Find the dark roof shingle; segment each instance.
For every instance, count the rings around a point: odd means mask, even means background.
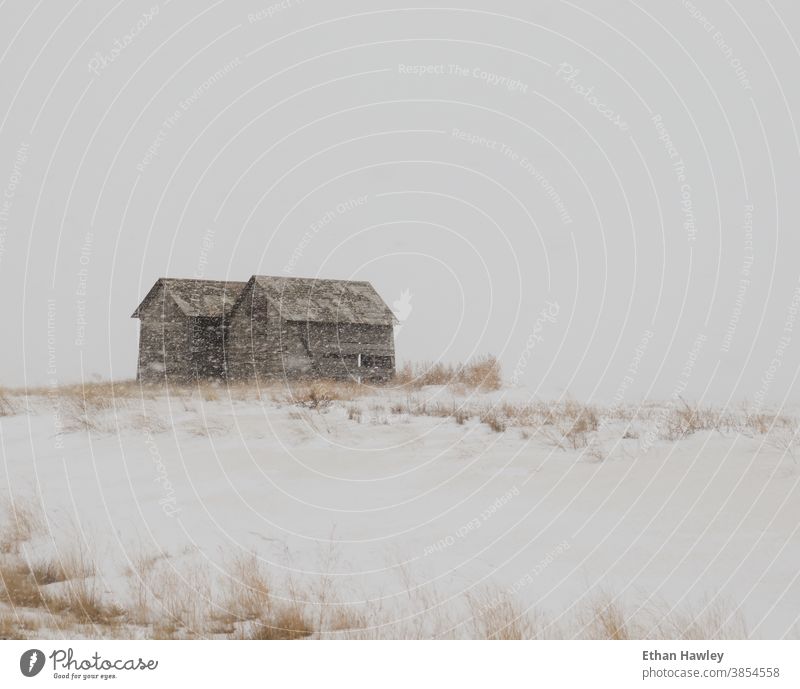
[[[251,278],[264,292],[277,309],[283,319],[290,321],[391,325],[397,322],[395,316],[369,282],[291,277],[256,276]],[[186,279],[160,278],[131,316],[137,318],[163,287],[165,298],[170,297],[185,316],[192,317],[221,317],[232,308],[242,294],[247,283],[241,282]]]
[[[288,321],[373,324],[391,325],[397,322],[392,312],[369,282],[288,277],[254,276],[255,282],[265,291],[280,313],[282,318]]]
[[[220,317],[230,308],[239,296],[247,283],[243,282],[203,280],[199,279],[182,279],[160,278],[155,284],[133,314],[133,318],[139,317],[141,311],[163,286],[165,293],[165,297],[171,297],[185,316]]]

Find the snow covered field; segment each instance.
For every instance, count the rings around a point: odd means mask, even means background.
[[[259,626],[302,629],[298,637],[659,636],[800,637],[800,467],[794,458],[796,423],[791,417],[692,409],[681,403],[615,410],[530,401],[526,390],[471,391],[432,386],[410,391],[322,388],[251,390],[210,389],[166,395],[128,385],[98,385],[87,391],[43,391],[27,398],[7,391],[0,423],[3,516],[2,571],[25,595],[3,585],[0,632],[8,636],[190,636],[269,637]],[[99,607],[95,613],[80,610],[86,599]]]

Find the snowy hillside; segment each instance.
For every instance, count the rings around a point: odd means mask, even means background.
[[[4,393],[0,423],[3,516],[0,633],[6,636],[328,637],[651,636],[800,637],[800,489],[800,466],[793,456],[797,425],[793,417],[688,407],[684,402],[609,410],[567,402],[536,402],[521,388],[486,391],[438,386],[398,390],[316,384],[263,390],[212,388],[166,393],[129,384]]]

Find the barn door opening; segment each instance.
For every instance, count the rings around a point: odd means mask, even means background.
[[[363,355],[361,359],[361,368],[363,375],[367,376],[370,380],[387,380],[392,376],[394,369],[393,359],[391,356],[370,354],[371,355]]]

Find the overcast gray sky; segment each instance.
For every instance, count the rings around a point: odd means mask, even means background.
[[[800,326],[793,320],[798,301],[800,143],[797,130],[800,15],[796,2],[632,2],[460,2],[448,9],[376,0],[252,2],[85,2],[39,3],[11,0],[0,9],[0,274],[3,335],[0,384],[39,385],[93,376],[128,378],[135,374],[138,323],[129,316],[158,276],[245,280],[254,273],[369,280],[403,319],[396,342],[399,360],[460,360],[489,351],[501,357],[506,376],[544,396],[564,394],[605,402],[674,396],[764,404],[791,402],[800,358]]]

